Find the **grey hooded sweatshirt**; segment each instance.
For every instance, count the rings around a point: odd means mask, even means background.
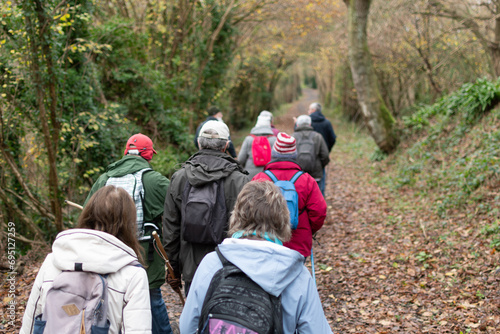
[[[265,126],[256,127],[252,128],[250,133],[251,135],[247,136],[242,144],[240,151],[238,155],[238,160],[244,167],[249,173],[250,180],[259,173],[262,172],[264,167],[256,167],[253,161],[252,146],[254,139],[252,135],[256,136],[267,136],[271,149],[274,144],[276,140],[271,127]]]

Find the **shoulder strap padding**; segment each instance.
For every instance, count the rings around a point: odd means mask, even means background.
[[[267,170],[266,169],[265,174],[269,176],[273,182],[278,182],[278,180],[274,174],[269,170]]]

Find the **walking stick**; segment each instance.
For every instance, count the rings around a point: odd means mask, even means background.
[[[169,262],[167,255],[163,247],[160,239],[156,231],[153,231],[152,234],[158,247],[161,256],[165,262],[170,276],[175,280],[175,276],[174,271],[172,267]],[[177,289],[173,291],[177,292],[180,298],[181,302],[184,307],[185,303],[185,302],[180,288],[177,288]]]
[[[83,206],[80,205],[76,203],[72,202],[68,200],[65,200],[65,203],[69,205],[79,209],[82,210],[83,210]]]
[[[311,253],[310,257],[312,268],[312,273],[313,279],[316,285],[316,283],[315,270],[313,254],[313,247],[311,247]]]

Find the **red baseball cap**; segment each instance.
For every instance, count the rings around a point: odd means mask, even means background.
[[[137,150],[139,155],[148,161],[152,159],[153,155],[158,153],[153,149],[153,143],[151,139],[147,136],[139,133],[132,136],[128,139],[124,153],[126,155],[133,152],[128,152],[133,150]]]

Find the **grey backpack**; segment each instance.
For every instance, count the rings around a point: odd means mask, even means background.
[[[315,149],[313,138],[314,132],[311,131],[307,136],[304,132],[299,140],[297,140],[297,162],[300,166],[303,171],[308,173],[312,173],[314,169],[316,160]]]
[[[208,244],[218,245],[225,237],[227,228],[228,218],[225,201],[224,186],[224,179],[220,179],[197,187],[193,186],[187,180],[183,191],[181,212],[182,216],[181,226],[183,239],[191,243]]]
[[[103,334],[108,333],[110,325],[108,318],[108,290],[106,278],[105,276],[90,272],[76,271],[63,271],[53,280],[53,285],[47,293],[43,313],[35,317],[34,334],[70,333],[75,334]]]

